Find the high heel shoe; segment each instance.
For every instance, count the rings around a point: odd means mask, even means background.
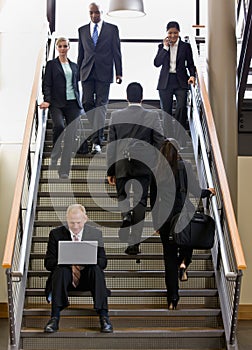
[[[180,267],[179,270],[179,280],[182,282],[184,282],[188,280],[188,275],[186,269],[186,267]]]
[[[176,309],[179,299],[173,298],[175,299],[168,300],[168,310],[176,310]]]

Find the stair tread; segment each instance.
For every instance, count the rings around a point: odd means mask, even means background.
[[[225,333],[223,328],[198,327],[192,328],[175,327],[173,328],[159,327],[155,329],[151,328],[136,328],[132,329],[124,328],[114,330],[114,332],[110,334],[102,334],[98,328],[85,328],[61,329],[60,328],[58,332],[50,334],[49,336],[54,338],[63,337],[72,337],[70,338],[81,337],[86,338],[87,336],[94,337],[118,337],[127,336],[131,335],[138,338],[139,337],[147,336],[152,337],[175,337],[179,336],[182,337],[190,335],[197,337],[220,337]],[[24,328],[21,332],[22,337],[27,337],[42,334],[47,338],[48,334],[44,333],[43,329]]]
[[[75,197],[101,197],[101,198],[106,197],[109,195],[111,197],[117,198],[117,193],[112,191],[104,193],[105,192],[92,191],[92,195],[90,192],[78,191],[64,191],[66,192],[58,191],[49,191],[51,192],[43,191],[38,191],[38,197],[70,197],[68,196]]]
[[[216,316],[220,315],[220,308],[200,308],[200,305],[194,305],[194,308],[188,308],[188,305],[183,305],[178,308],[175,313],[171,311],[166,308],[157,308],[155,304],[155,308],[140,308],[118,308],[116,309],[110,306],[109,313],[111,317],[136,317],[141,318],[149,316],[150,317],[156,316],[160,317],[163,316],[184,317],[188,316],[189,317],[195,316],[199,317],[206,316]],[[67,316],[68,317],[81,317],[88,316],[92,315],[97,316],[95,310],[91,309],[89,304],[89,308],[83,306],[79,308],[73,308],[75,307],[68,308],[61,312],[61,317]],[[49,308],[25,308],[23,312],[24,316],[32,316],[30,317],[39,316],[49,316],[51,312]],[[129,307],[129,305],[126,306]]]
[[[158,289],[144,288],[146,289],[132,288],[117,289],[113,288],[115,289],[111,289],[111,297],[116,296],[135,296],[139,297],[144,296],[166,296],[167,294],[166,289]],[[186,296],[217,296],[218,294],[216,288],[209,289],[203,288],[205,289],[198,289],[189,288],[185,289],[179,289],[179,294],[181,297]],[[44,288],[26,288],[26,295],[33,296],[44,296]],[[70,291],[68,296],[91,296],[91,293],[88,291]]]
[[[133,259],[135,260],[136,258],[141,260],[163,260],[163,255],[162,253],[158,254],[154,254],[148,253],[150,254],[145,253],[141,253],[137,255],[130,255],[119,253],[115,253],[111,254],[107,253],[106,255],[108,260],[113,260],[117,259],[122,260],[129,260]],[[31,259],[44,259],[45,255],[45,253],[31,253],[30,256]],[[198,257],[194,256],[194,258],[200,260],[200,259],[204,260],[208,260],[210,258],[209,255],[210,254],[200,254]]]
[[[89,221],[89,224],[95,223],[96,224],[100,227],[103,226],[101,227],[119,228],[121,225],[121,220],[102,220],[104,219],[100,220]],[[55,227],[60,226],[64,223],[62,221],[58,220],[49,220],[45,221],[39,220],[35,220],[34,223],[34,227]],[[152,227],[152,222],[150,221],[145,221],[144,223],[144,227]]]
[[[126,277],[142,277],[140,276],[149,277],[155,277],[157,278],[164,277],[165,273],[164,271],[160,270],[149,270],[127,271],[120,270],[116,271],[106,271],[108,270],[104,271],[106,277],[117,277],[121,278]],[[214,271],[212,270],[205,270],[203,271],[187,271],[189,278],[197,277],[214,277]],[[45,276],[49,276],[50,272],[45,270],[36,271],[32,270],[34,271],[28,271],[28,276],[33,277],[39,276],[37,277]]]
[[[156,234],[152,233],[154,234],[149,237],[147,237],[144,241],[144,243],[161,243],[160,236]],[[118,237],[110,236],[104,236],[103,239],[104,243],[121,243],[121,242]],[[32,241],[36,243],[43,243],[43,242],[47,243],[48,241],[48,235],[46,236],[33,236]],[[207,254],[210,255],[210,254],[211,253]]]

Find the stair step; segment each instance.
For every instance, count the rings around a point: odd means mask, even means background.
[[[143,330],[141,328],[137,329],[131,330],[126,329],[116,330],[111,334],[101,334],[99,330],[85,329],[80,329],[82,330],[74,329],[71,331],[62,329],[55,333],[54,334],[50,334],[50,338],[58,337],[73,338],[77,337],[86,338],[87,336],[92,337],[113,337],[113,338],[125,336],[126,337],[133,337],[137,338],[144,337],[160,337],[160,336],[169,338],[172,337],[201,337],[206,338],[215,337],[219,337],[223,335],[224,331],[222,328],[218,329],[202,328],[194,329],[196,328],[191,328],[186,329],[180,328],[172,328],[168,329],[166,328],[154,330],[150,329]],[[42,334],[49,336],[42,331],[44,330],[22,330],[21,335],[26,334],[27,337]]]
[[[89,192],[65,192],[62,191],[58,192],[43,192],[39,191],[38,193],[38,197],[46,197],[44,198],[53,197],[59,197],[61,198],[70,197],[93,198],[107,198],[107,196],[109,196],[113,198],[117,198],[117,193],[115,192],[106,192],[108,193],[100,192],[92,192],[92,194]]]
[[[106,271],[105,269],[105,276],[108,278],[114,277],[121,278],[138,278],[142,277],[147,278],[164,278],[165,275],[164,271],[149,271],[145,270],[141,271],[142,270],[134,271],[125,271],[121,270],[115,271]],[[203,270],[205,271],[188,271],[188,277],[191,278],[207,278],[214,277],[214,271],[207,271]],[[51,272],[44,270],[40,270],[42,271],[28,271],[28,277],[48,277],[50,273]]]
[[[143,329],[140,327],[132,329],[124,328],[119,330],[115,329],[113,333],[109,334],[100,333],[98,326],[97,328],[67,329],[61,329],[57,332],[52,334],[45,334],[42,329],[23,329],[21,333],[23,349],[42,350],[46,349],[55,350],[61,349],[64,350],[105,349],[170,349],[209,349],[225,349],[224,332],[224,328],[218,328],[218,329],[207,327],[192,328],[172,327],[168,328],[166,327],[154,329]]]
[[[98,226],[99,227],[104,227],[119,228],[121,225],[121,220],[96,220],[94,221]],[[62,225],[62,221],[53,221],[55,220],[49,221],[36,221],[38,220],[34,221],[34,227],[55,227],[60,226]],[[145,221],[144,226],[145,227],[152,227],[152,222],[150,221]],[[75,198],[77,197],[75,196],[74,196]],[[90,222],[89,222],[90,224],[92,223]]]
[[[136,255],[130,255],[118,253],[112,254],[107,253],[106,255],[108,260],[127,260],[136,259],[136,257],[141,260],[163,260],[163,254],[147,254],[143,253]],[[210,259],[209,254],[200,254],[198,255],[194,255],[193,258],[195,260],[206,260]],[[31,259],[44,259],[45,257],[45,253],[31,253],[30,256]]]
[[[166,297],[167,293],[165,289],[111,289],[111,297],[126,297],[124,296],[133,297]],[[179,292],[180,297],[186,297],[190,296],[197,297],[214,297],[218,296],[217,289],[213,288],[214,289],[180,289]],[[44,289],[40,288],[26,288],[26,296],[35,296],[37,297],[44,296]],[[91,293],[88,291],[70,291],[68,296],[76,297],[91,296]]]
[[[91,179],[75,178],[64,179],[56,178],[41,178],[39,182],[41,183],[39,184],[66,184],[72,183],[70,184],[100,184],[102,183],[108,184],[108,183],[107,179],[104,179],[103,183],[102,180],[100,179]]]
[[[161,243],[160,236],[155,234],[154,234],[151,236],[146,238],[142,243],[146,244],[147,243]],[[48,241],[48,235],[46,236],[33,236],[32,240],[34,244],[35,243],[47,243]],[[110,236],[105,236],[107,237],[103,237],[104,244],[105,243],[121,243],[121,242],[118,237]],[[211,258],[211,254],[209,253],[207,254],[203,254],[205,255],[209,258]],[[194,256],[196,256],[195,254]]]
[[[159,308],[155,305],[153,305],[153,308],[147,308],[145,304],[140,309],[141,305],[138,305],[138,308],[129,309],[129,307],[127,304],[127,308],[121,308],[117,309],[110,306],[109,313],[111,317],[115,316],[128,317],[164,317],[168,316],[173,317],[188,317],[219,316],[221,311],[219,308],[203,308],[199,305],[194,305],[194,308],[183,305],[183,307],[177,309],[176,312],[169,310],[166,308]],[[80,304],[80,308],[69,307],[61,312],[61,316],[73,317],[90,316],[97,316],[96,311],[92,309],[90,309],[90,305],[84,306]],[[23,311],[24,316],[36,317],[43,316],[50,316],[50,312],[51,312],[49,308],[27,308]]]
[[[93,165],[87,164],[74,164],[72,165],[71,166],[71,170],[88,171],[86,170],[93,171],[98,171],[96,170],[105,171],[106,173],[107,169],[106,164],[91,164]],[[51,166],[46,164],[47,165],[43,164],[41,167],[41,170],[51,170],[52,172]]]
[[[37,213],[40,212],[63,212],[65,215],[66,210],[66,206],[45,206],[39,205],[35,208],[37,208]],[[105,206],[101,207],[97,206],[85,206],[85,208],[87,212],[92,211],[98,211],[102,212],[106,211],[113,212],[118,212],[120,213],[118,206],[111,206],[107,207]],[[146,209],[147,212],[150,212],[152,208],[148,207]]]

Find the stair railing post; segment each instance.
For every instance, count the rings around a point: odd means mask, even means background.
[[[12,279],[11,273],[11,269],[6,269],[7,284],[8,302],[9,323],[9,339],[11,347],[16,345],[16,338],[15,321],[14,302],[13,298]]]
[[[236,334],[238,319],[238,312],[240,296],[241,291],[241,287],[242,271],[238,271],[236,279],[236,284],[234,297],[233,310],[232,318],[231,322],[230,335],[230,345],[232,345],[235,343],[236,339]]]

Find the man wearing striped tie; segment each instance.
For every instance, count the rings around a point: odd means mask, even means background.
[[[78,58],[77,62],[79,69],[80,78],[83,92],[82,99],[83,106],[92,127],[92,153],[100,153],[103,139],[103,130],[105,123],[106,107],[108,102],[109,96],[110,85],[113,81],[113,71],[115,67],[116,78],[116,82],[120,84],[122,80],[122,64],[119,33],[118,27],[112,24],[103,21],[101,18],[102,11],[99,4],[94,3],[89,4],[90,23],[79,28],[79,39]]]
[[[110,333],[114,331],[108,315],[108,307],[107,298],[111,292],[106,288],[106,284],[103,270],[107,267],[107,258],[105,253],[101,230],[87,224],[88,218],[84,207],[79,204],[73,204],[68,207],[66,215],[67,225],[62,226],[52,229],[49,235],[49,239],[44,263],[45,267],[50,273],[49,277],[46,284],[46,293],[47,301],[51,303],[51,317],[43,330],[47,333],[53,333],[57,331],[59,326],[60,312],[69,305],[68,296],[68,291],[75,290],[85,291],[90,290],[94,303],[94,308],[99,316],[100,320],[101,332],[106,333]],[[98,241],[97,260],[97,265],[86,265],[81,267],[74,265],[58,265],[58,245],[59,241],[72,241],[79,240],[94,241]]]

